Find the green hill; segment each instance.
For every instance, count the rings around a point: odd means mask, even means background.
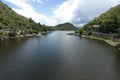
[[[55,27],[56,30],[77,30],[77,29],[73,24],[69,23],[63,23],[65,24],[60,24],[56,26]]]
[[[97,17],[85,25],[84,27],[86,30],[90,29],[88,30],[92,29],[93,31],[107,33],[116,33],[120,32],[119,29],[120,31],[120,5],[116,5],[118,6],[113,7],[109,10],[106,12],[102,14],[98,17]]]
[[[13,37],[17,35],[31,34],[35,33],[36,34],[42,31],[45,31],[51,29],[47,27],[44,25],[39,24],[41,23],[37,23],[32,20],[32,18],[29,18],[29,19],[23,16],[18,14],[6,5],[7,4],[2,3],[2,1],[0,1],[0,36],[6,35],[10,37],[12,36]]]
[[[29,18],[29,19],[23,16],[18,14],[14,11],[8,6],[1,1],[0,2],[0,40],[8,39],[14,37],[24,35],[22,36],[29,34],[38,34],[40,32],[50,31],[54,29],[55,30],[76,30],[77,28],[72,24],[68,23],[60,24],[56,26],[55,27],[55,28],[49,26],[43,25],[39,24],[41,23],[37,23],[33,20],[31,19],[33,18]]]

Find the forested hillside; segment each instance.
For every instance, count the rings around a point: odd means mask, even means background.
[[[77,30],[77,29],[73,24],[69,23],[63,23],[65,24],[60,24],[56,26],[55,27],[56,30]]]
[[[97,17],[88,23],[83,27],[86,29],[90,29],[91,27],[93,31],[94,30],[98,32],[107,33],[119,33],[120,31],[120,5],[119,5],[115,7],[113,7],[109,10],[106,12],[102,14],[98,17]]]
[[[17,35],[31,34],[35,33],[36,34],[43,31],[51,30],[51,28],[44,25],[39,24],[41,23],[36,23],[36,22],[31,19],[33,18],[29,18],[29,19],[25,17],[20,15],[15,12],[5,4],[0,1],[0,34],[1,36],[4,35],[2,36],[6,35],[10,37],[13,37]]]

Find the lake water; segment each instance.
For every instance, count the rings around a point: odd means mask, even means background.
[[[7,40],[0,42],[0,80],[120,80],[120,52],[116,49],[100,41],[85,39],[72,35],[67,35],[67,34],[72,32],[66,31],[55,31],[45,35],[38,37],[20,38],[9,40]]]

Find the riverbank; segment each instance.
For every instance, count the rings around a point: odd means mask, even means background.
[[[103,39],[105,38],[96,37],[91,35],[91,36],[82,35],[83,38],[93,39],[103,41],[112,46],[117,47],[120,51],[120,42],[119,42],[115,41],[117,42],[111,40]]]
[[[44,34],[46,34],[50,32],[51,31],[46,31],[48,32],[40,32],[37,34],[33,33],[35,34],[31,34],[19,35],[15,35],[14,37],[7,35],[1,35],[0,37],[0,41],[4,41],[4,40],[16,38],[25,37],[30,37],[34,36],[39,37],[43,35]]]

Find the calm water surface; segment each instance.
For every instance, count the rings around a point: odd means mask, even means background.
[[[0,42],[0,80],[120,80],[120,52],[116,49],[104,43],[98,41],[85,39],[75,36],[71,35],[67,35],[67,33],[72,33],[68,31],[55,31],[41,37],[21,38],[3,41],[4,42]]]

